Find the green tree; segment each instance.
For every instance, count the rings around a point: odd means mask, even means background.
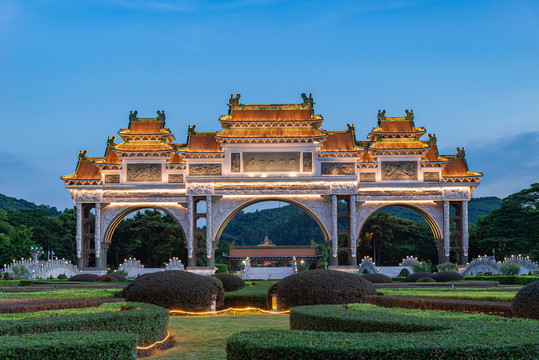
[[[488,216],[484,216],[479,219],[476,227],[470,229],[471,248],[475,253],[469,252],[472,257],[483,254],[492,254],[494,249],[498,259],[502,259],[513,254],[529,254],[534,261],[539,261],[539,183],[533,183],[530,188],[522,190],[503,199],[500,208],[492,211]]]
[[[0,264],[6,264],[11,263],[13,259],[19,259],[22,257],[28,258],[29,256],[30,247],[37,245],[32,240],[32,230],[23,225],[12,226],[8,221],[7,210],[0,210]]]

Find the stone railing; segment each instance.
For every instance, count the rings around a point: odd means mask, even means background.
[[[358,268],[358,272],[361,273],[362,273],[365,271],[363,270],[367,270],[368,273],[375,273],[378,271],[374,263],[371,258],[367,257],[365,257],[361,262]]]
[[[20,260],[4,265],[4,271],[13,272],[13,268],[17,266],[23,266],[30,272],[29,279],[35,279],[40,278],[45,279],[51,277],[57,278],[58,276],[63,274],[67,276],[68,278],[75,275],[79,272],[76,266],[69,261],[65,260],[50,260],[46,261],[32,260]]]
[[[165,270],[178,270],[185,271],[184,265],[182,263],[178,258],[173,258],[168,261],[170,262],[166,264],[166,266]]]

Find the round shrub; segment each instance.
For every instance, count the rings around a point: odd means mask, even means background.
[[[410,273],[408,269],[404,268],[399,272],[398,277],[406,277],[410,275]]]
[[[434,278],[430,277],[422,277],[415,281],[418,283],[432,282],[436,282],[436,280]]]
[[[456,272],[452,271],[442,271],[434,275],[433,278],[438,282],[445,282],[460,281],[464,280],[464,276]]]
[[[107,274],[105,275],[99,276],[98,278],[93,281],[97,282],[117,282],[116,278],[110,275],[111,274]]]
[[[432,278],[433,276],[433,274],[426,272],[416,272],[406,277],[405,282],[415,282],[419,279],[424,277],[428,277]]]
[[[127,281],[126,277],[121,274],[120,274],[116,272],[112,272],[107,275],[109,275],[116,279],[114,280],[117,282],[127,282]]]
[[[246,286],[244,280],[239,277],[238,276],[226,273],[217,273],[212,276],[222,281],[225,293],[226,292],[230,292],[239,290]]]
[[[94,282],[98,277],[99,279],[99,275],[93,274],[89,274],[91,273],[86,274],[82,273],[84,274],[78,274],[73,276],[68,279],[68,281],[88,282]]]
[[[539,281],[535,281],[524,287],[519,290],[513,299],[511,306],[513,314],[516,317],[528,318],[533,319],[539,320]]]
[[[216,299],[216,308],[222,307],[224,300],[224,291],[222,287],[218,285],[216,279],[211,278],[184,271],[174,270],[145,274],[126,286],[122,292],[125,294],[127,301],[144,302],[153,304],[170,309],[174,309],[188,311],[207,311],[211,310],[213,299]]]
[[[269,288],[267,293],[266,300],[267,306],[271,309],[271,294],[277,294],[278,309],[287,309],[296,306],[304,305],[333,304],[362,303],[364,295],[375,295],[376,291],[371,283],[360,276],[348,273],[332,270],[321,269],[302,272],[286,277]]]
[[[373,273],[372,273],[362,276],[362,278],[371,282],[372,283],[392,283],[393,281],[391,278],[383,274]]]

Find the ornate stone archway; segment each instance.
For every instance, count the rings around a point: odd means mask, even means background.
[[[348,123],[343,131],[322,131],[323,116],[314,114],[314,100],[302,93],[302,103],[278,105],[240,105],[240,94],[229,98],[229,113],[219,118],[222,130],[214,132],[196,132],[196,126],[188,125],[186,143],[176,143],[174,136],[166,126],[164,112],[158,111],[156,118],[139,118],[136,111],[129,114],[129,127],[118,132],[121,142],[108,137],[105,157],[88,157],[86,151],[81,151],[75,173],[61,177],[77,205],[77,257],[80,268],[88,265],[88,256],[95,256],[97,268],[106,269],[106,248],[115,227],[124,214],[139,208],[150,207],[160,209],[172,215],[185,231],[189,259],[187,268],[195,268],[196,253],[203,252],[207,255],[207,267],[214,267],[214,251],[224,226],[242,208],[256,202],[277,199],[299,206],[315,219],[327,238],[331,266],[340,266],[337,255],[339,251],[347,251],[350,265],[357,265],[357,240],[364,222],[373,211],[394,204],[411,207],[427,219],[438,241],[439,262],[448,261],[450,250],[457,251],[459,263],[466,263],[468,244],[467,221],[467,203],[483,175],[468,170],[464,150],[458,147],[455,155],[440,155],[436,146],[436,136],[429,134],[427,141],[421,139],[426,132],[424,128],[415,126],[413,112],[406,110],[405,117],[385,117],[385,110],[378,113],[376,125],[365,141],[356,141],[355,126]],[[203,235],[195,223],[202,218],[206,218],[206,229]],[[200,234],[211,240],[202,248],[196,241]],[[344,218],[349,226],[344,230],[338,229],[337,218]],[[347,245],[340,248],[337,240],[341,234],[347,237]],[[450,247],[450,236],[456,240],[456,246]],[[207,205],[202,212],[198,205],[203,202]],[[455,230],[450,231],[451,220],[456,224]],[[345,204],[345,208],[339,207],[338,202]]]

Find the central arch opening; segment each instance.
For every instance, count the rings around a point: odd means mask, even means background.
[[[406,256],[413,256],[433,264],[438,263],[438,251],[435,240],[441,238],[442,234],[434,219],[422,209],[404,204],[395,204],[379,208],[371,214],[364,222],[360,231],[358,251],[359,260],[367,256],[373,259],[376,264],[382,266],[397,266]]]
[[[176,220],[164,210],[150,207],[146,208],[137,208],[129,209],[118,215],[109,227],[105,238],[110,247],[106,252],[108,267],[117,268],[125,259],[136,258],[147,268],[162,268],[173,257],[180,259],[184,265],[187,264],[187,251],[185,243],[185,236],[182,228]]]
[[[248,257],[247,253],[260,256],[250,256],[251,266],[256,267],[293,267],[292,254],[300,254],[308,252],[304,248],[311,248],[314,253],[318,255],[317,261],[312,257],[306,257],[297,256],[297,265],[298,271],[316,267],[317,263],[322,264],[327,262],[329,256],[326,246],[326,242],[329,237],[327,231],[318,218],[311,210],[299,203],[292,201],[277,199],[257,199],[246,202],[235,209],[223,222],[216,235],[219,242],[216,254],[216,263],[227,264],[233,272],[242,269],[241,261],[235,260],[229,262],[230,247],[240,250]],[[290,258],[280,258],[282,252],[291,254]],[[262,255],[271,253],[273,248],[278,256]]]

